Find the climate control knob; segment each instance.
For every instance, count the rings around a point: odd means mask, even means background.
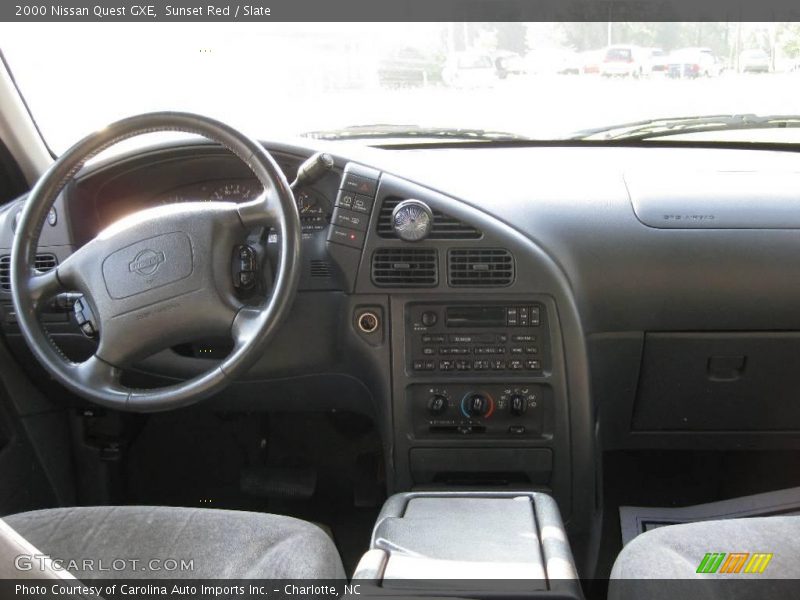
[[[427,408],[429,413],[433,416],[439,416],[443,414],[448,408],[448,399],[444,396],[440,394],[436,394],[431,397],[428,401]]]
[[[510,411],[513,416],[521,416],[525,413],[527,408],[527,404],[525,396],[519,394],[515,394],[510,397],[509,402]]]
[[[493,402],[487,395],[480,393],[471,393],[464,397],[462,401],[462,410],[466,416],[475,417],[482,417],[489,416],[493,409]]]

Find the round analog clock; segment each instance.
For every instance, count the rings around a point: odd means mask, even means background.
[[[428,236],[433,226],[433,213],[429,206],[420,200],[408,199],[400,202],[394,209],[392,215],[392,226],[397,236],[402,240],[412,242],[423,240]]]

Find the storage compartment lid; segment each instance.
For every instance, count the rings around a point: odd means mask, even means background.
[[[375,545],[390,553],[383,576],[383,586],[402,587],[406,581],[424,579],[450,580],[503,579],[529,580],[528,589],[547,589],[545,570],[533,505],[530,496],[501,498],[437,497],[420,497],[409,499],[403,516],[386,518],[379,524],[375,534]]]

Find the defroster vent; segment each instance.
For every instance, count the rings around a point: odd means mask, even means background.
[[[375,286],[388,287],[431,287],[436,285],[438,281],[438,274],[437,253],[436,249],[420,248],[382,248],[375,251],[372,262],[372,279]]]
[[[11,291],[10,255],[3,255],[0,259],[0,289],[7,291]],[[44,272],[51,270],[57,265],[57,260],[55,255],[48,253],[36,254],[35,269]]]
[[[448,279],[451,287],[501,287],[510,285],[514,279],[514,258],[507,249],[451,249],[448,253]]]

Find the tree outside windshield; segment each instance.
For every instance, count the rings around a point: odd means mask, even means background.
[[[644,119],[713,114],[798,114],[800,105],[800,23],[476,23],[250,24],[118,23],[59,25],[3,24],[0,46],[48,144],[58,153],[89,132],[121,117],[153,110],[187,110],[213,116],[262,138],[279,138],[369,124],[488,129],[543,139],[563,138],[576,131]]]

